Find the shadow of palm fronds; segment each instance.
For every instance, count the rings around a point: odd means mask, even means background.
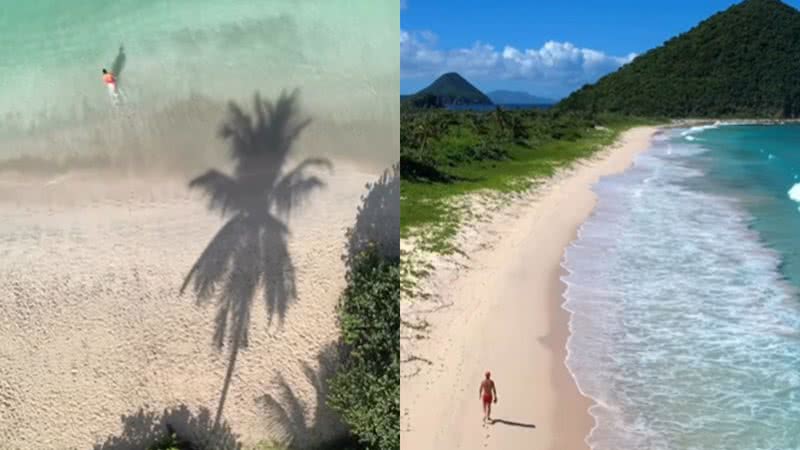
[[[123,430],[117,435],[107,437],[105,441],[94,445],[92,450],[144,450],[166,438],[173,433],[177,436],[179,450],[204,450],[212,439],[217,443],[214,450],[241,450],[242,446],[239,442],[239,436],[233,433],[227,424],[215,427],[211,419],[210,411],[203,407],[196,413],[192,412],[185,404],[172,408],[167,408],[160,412],[143,408],[129,415],[121,415]]]
[[[265,409],[268,419],[268,428],[278,442],[291,448],[307,448],[311,445],[346,434],[346,429],[338,417],[327,405],[327,398],[329,389],[328,382],[334,375],[339,363],[339,349],[336,344],[330,344],[321,351],[317,358],[319,369],[315,371],[308,363],[302,362],[303,372],[314,393],[313,401],[306,400],[297,387],[292,387],[282,375],[276,377],[277,395],[266,394],[255,400]],[[314,414],[309,418],[308,412],[313,408]]]
[[[229,175],[213,169],[190,181],[189,188],[202,190],[209,199],[208,208],[229,219],[211,241],[188,273],[181,288],[181,293],[191,286],[200,305],[216,300],[217,310],[213,343],[219,350],[227,340],[230,344],[230,358],[217,414],[219,423],[239,349],[247,346],[251,308],[258,291],[262,292],[270,324],[274,315],[281,324],[288,306],[296,298],[295,271],[288,249],[289,230],[285,220],[293,210],[315,191],[325,186],[320,177],[307,173],[312,168],[330,169],[332,165],[326,158],[308,158],[290,170],[285,170],[294,142],[311,119],[298,119],[297,90],[290,93],[283,92],[275,103],[263,100],[257,92],[254,97],[253,115],[249,115],[233,102],[229,103],[229,113],[219,130],[219,136],[228,142],[234,165],[233,174]]]

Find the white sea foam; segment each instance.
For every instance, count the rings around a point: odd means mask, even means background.
[[[708,125],[694,126],[680,133],[683,136],[687,136],[692,134],[696,134],[702,132],[706,130],[718,128],[725,125],[729,125],[730,124],[723,122],[717,120],[714,124]]]
[[[779,255],[763,246],[748,225],[749,219],[731,200],[688,189],[685,181],[702,173],[685,165],[685,158],[703,150],[696,146],[675,142],[657,143],[624,175],[602,179],[595,187],[599,200],[593,216],[581,227],[577,241],[566,250],[563,266],[567,270],[564,308],[571,312],[567,365],[583,393],[598,402],[589,410],[597,422],[586,442],[595,450],[641,448],[656,450],[798,448],[796,416],[800,415],[800,378],[793,376],[800,365],[800,350],[796,338],[800,325],[795,294],[778,273]],[[792,188],[800,201],[800,182]]]
[[[789,189],[788,194],[789,198],[796,202],[800,203],[800,183],[796,183]],[[794,177],[797,178],[797,176]]]

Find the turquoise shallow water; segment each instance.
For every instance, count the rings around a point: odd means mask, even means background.
[[[60,157],[72,153],[96,154],[131,146],[137,138],[157,156],[179,143],[199,147],[214,136],[204,131],[215,129],[229,99],[249,108],[256,92],[273,99],[283,90],[299,88],[303,110],[313,117],[316,128],[306,134],[317,133],[320,141],[337,141],[328,132],[341,125],[340,135],[361,136],[371,133],[379,137],[341,143],[342,147],[373,146],[366,154],[395,151],[399,114],[397,95],[399,83],[399,0],[382,1],[362,0],[325,1],[261,0],[117,0],[109,3],[97,0],[40,0],[28,2],[4,1],[0,14],[0,160],[27,156]],[[124,107],[115,109],[101,80],[101,68],[111,68],[123,46],[124,64],[119,64],[119,85],[125,97]],[[193,126],[195,132],[181,134]]]
[[[695,142],[710,151],[697,163],[707,175],[705,186],[719,194],[737,198],[742,206],[751,216],[750,226],[758,231],[760,239],[769,247],[779,252],[782,260],[781,273],[795,285],[800,287],[800,240],[797,233],[800,227],[800,125],[768,126],[752,126],[721,127],[707,130],[696,136]]]
[[[396,95],[399,61],[397,45],[400,30],[392,26],[398,19],[398,1],[349,0],[340,2],[273,0],[234,0],[221,2],[208,0],[119,0],[112,2],[93,0],[39,0],[31,2],[4,2],[0,19],[0,93],[2,113],[55,114],[70,111],[73,104],[102,102],[106,100],[99,69],[111,66],[121,43],[127,51],[127,62],[120,77],[133,98],[146,103],[169,100],[192,91],[215,96],[246,96],[257,88],[270,92],[292,84],[303,86],[318,103],[329,106],[348,100],[341,112],[363,112],[375,95]]]
[[[565,261],[567,290],[565,306],[572,314],[567,363],[582,391],[598,402],[590,411],[597,423],[587,441],[596,449],[646,448],[654,449],[800,449],[800,300],[797,289],[799,241],[793,237],[800,218],[797,201],[790,198],[800,160],[800,126],[725,126],[709,129],[671,130],[658,136],[650,149],[638,158],[634,167],[623,174],[601,180],[595,187],[599,200],[595,212],[583,226],[575,243],[567,250]]]

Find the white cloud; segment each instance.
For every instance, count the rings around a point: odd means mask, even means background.
[[[626,56],[612,56],[596,50],[577,47],[568,42],[548,41],[539,49],[519,49],[506,45],[501,51],[489,44],[476,42],[472,47],[446,50],[438,49],[436,35],[427,31],[411,31],[401,30],[400,45],[401,67],[401,78],[428,78],[437,76],[445,72],[455,71],[469,77],[489,79],[524,80],[534,83],[561,86],[570,90],[585,83],[593,82],[602,76],[633,60],[637,54],[630,54]]]
[[[400,0],[400,8],[401,10],[405,10],[407,7],[407,1],[405,0]]]

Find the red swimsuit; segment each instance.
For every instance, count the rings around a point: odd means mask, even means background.
[[[483,386],[483,396],[482,398],[484,405],[491,404],[493,398],[492,396],[492,392],[493,384],[492,382],[487,380],[488,381],[484,381]]]

